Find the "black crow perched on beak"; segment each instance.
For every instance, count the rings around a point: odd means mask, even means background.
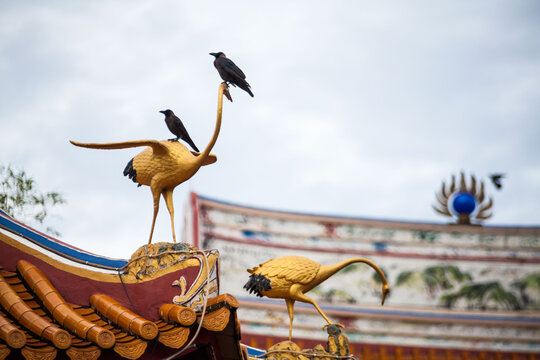
[[[211,53],[209,54],[215,57],[214,64],[218,72],[223,80],[227,83],[237,86],[245,91],[252,97],[254,96],[247,81],[245,80],[246,76],[245,75],[240,68],[237,67],[233,61],[227,58],[223,52],[218,52],[216,53]]]

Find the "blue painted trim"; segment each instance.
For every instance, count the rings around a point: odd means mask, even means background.
[[[243,344],[246,348],[247,350],[248,356],[256,357],[264,354],[265,352],[265,350],[258,349],[247,345]]]
[[[4,212],[0,210],[0,226],[12,232],[22,236],[45,248],[49,249],[59,254],[79,260],[84,263],[90,265],[97,265],[114,269],[120,268],[126,264],[127,260],[113,259],[80,251],[43,236],[37,233],[30,228],[16,223]]]

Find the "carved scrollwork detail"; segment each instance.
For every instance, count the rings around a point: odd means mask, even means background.
[[[117,342],[113,349],[117,353],[123,357],[130,359],[137,359],[145,353],[147,345],[148,342],[137,339],[126,343],[121,343]]]
[[[159,342],[168,347],[177,349],[184,345],[188,338],[190,332],[189,328],[179,327],[165,332],[161,332],[159,336]]]
[[[205,329],[218,332],[223,330],[227,325],[229,321],[230,314],[230,310],[225,306],[213,312],[205,314],[202,325]]]
[[[100,349],[96,347],[84,348],[79,349],[74,347],[70,347],[70,348],[66,350],[66,353],[71,360],[98,360],[101,354],[101,350]]]
[[[56,358],[57,354],[57,349],[53,347],[47,347],[38,349],[31,348],[27,346],[21,349],[21,353],[26,360],[52,360]]]

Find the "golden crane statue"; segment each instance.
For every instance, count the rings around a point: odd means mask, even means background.
[[[282,298],[285,300],[290,320],[289,331],[289,342],[292,337],[293,312],[295,300],[312,304],[328,323],[326,326],[333,324],[323,312],[314,300],[304,294],[309,291],[345,267],[353,263],[362,262],[372,267],[380,277],[382,282],[382,306],[390,289],[384,274],[379,267],[369,260],[362,258],[357,258],[349,259],[333,265],[322,265],[314,261],[304,257],[298,256],[283,256],[285,257],[274,258],[252,269],[246,270],[251,274],[249,279],[244,288],[260,297],[265,296],[271,298]]]
[[[176,244],[174,224],[173,191],[175,187],[191,178],[203,165],[208,165],[217,161],[216,156],[209,153],[217,141],[220,130],[222,117],[223,95],[230,97],[226,83],[219,86],[217,118],[215,129],[212,138],[202,153],[192,152],[185,146],[177,141],[163,140],[140,140],[110,143],[82,143],[70,141],[75,146],[97,149],[121,149],[148,146],[130,161],[123,172],[140,185],[146,185],[150,187],[153,198],[153,219],[148,243],[151,244],[156,219],[159,208],[159,199],[162,194],[169,212],[171,221],[173,240]]]

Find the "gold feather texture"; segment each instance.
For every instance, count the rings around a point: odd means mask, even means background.
[[[250,274],[250,280],[245,284],[244,288],[251,292],[256,292],[261,296],[265,296],[271,298],[281,298],[285,300],[290,318],[289,333],[289,341],[292,337],[292,327],[294,316],[294,302],[298,301],[312,304],[328,324],[333,324],[320,308],[315,301],[304,294],[309,291],[345,267],[353,263],[361,262],[367,264],[375,270],[381,279],[382,285],[382,304],[384,304],[385,299],[390,289],[384,274],[374,263],[369,260],[361,258],[357,258],[349,259],[333,265],[322,265],[314,261],[304,257],[298,256],[286,256],[278,258],[274,258],[256,267],[247,270]]]

